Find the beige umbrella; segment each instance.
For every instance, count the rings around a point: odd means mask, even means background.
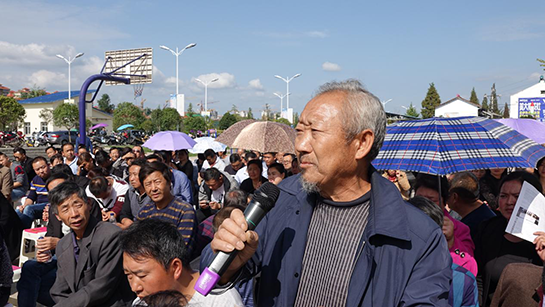
[[[257,121],[253,119],[246,119],[248,120],[243,120],[236,123],[232,125],[228,128],[216,138],[216,141],[227,145],[234,148],[237,148],[232,146],[232,144],[235,139],[244,128],[250,124],[251,124]]]
[[[294,129],[284,124],[265,121],[259,121],[248,125],[242,130],[232,143],[231,147],[236,148],[243,148],[249,150],[253,150],[261,152],[274,152],[295,153],[295,139],[296,133]]]

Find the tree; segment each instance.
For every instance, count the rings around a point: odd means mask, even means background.
[[[237,106],[234,104],[233,104],[231,109],[230,112],[230,113],[234,114],[238,114],[239,111],[238,110]]]
[[[98,101],[98,108],[103,111],[108,113],[112,114],[115,108],[115,105],[111,103],[111,102],[110,98],[108,94],[103,94],[99,100]]]
[[[508,103],[505,103],[505,105],[503,111],[503,118],[510,118],[510,111]]]
[[[431,83],[426,96],[424,100],[422,102],[422,107],[421,111],[422,117],[423,119],[434,117],[435,113],[435,108],[441,104],[441,100],[439,95],[435,87],[434,83]]]
[[[165,108],[162,110],[161,119],[161,126],[163,131],[179,131],[181,127],[182,129],[183,127],[183,123],[181,118],[179,114],[176,109],[172,108]]]
[[[545,71],[545,61],[545,60],[541,59],[537,59],[537,61],[541,63],[540,65],[542,68],[543,66]]]
[[[299,121],[299,114],[296,112],[294,115],[294,125],[297,125]]]
[[[53,120],[55,126],[63,127],[69,131],[76,128],[79,124],[79,112],[78,108],[75,104],[67,103],[61,103],[53,112]],[[69,141],[71,141],[70,134],[69,135]]]
[[[488,111],[489,109],[488,103],[488,99],[486,95],[485,95],[482,101],[482,103],[481,107],[484,111]]]
[[[0,125],[5,131],[7,127],[10,130],[16,130],[19,123],[23,123],[26,116],[26,112],[22,105],[15,99],[10,97],[0,96]]]
[[[494,83],[491,89],[491,93],[490,108],[493,113],[499,114],[500,112],[498,105],[497,96],[496,94],[495,83]]]
[[[474,103],[475,104],[480,105],[479,100],[475,91],[475,88],[473,88],[471,92],[470,98],[470,102]]]
[[[220,121],[219,122],[219,128],[220,130],[224,130],[228,128],[232,125],[237,122],[237,118],[232,114],[230,112],[226,112],[222,117]]]
[[[21,99],[28,99],[45,95],[47,95],[47,93],[44,88],[42,88],[38,87],[36,84],[28,91],[30,92],[25,92],[21,93]]]
[[[207,130],[205,121],[203,117],[201,116],[193,116],[185,118],[183,122],[184,132],[189,133],[191,133],[191,131],[197,132],[198,131],[203,131]]]
[[[114,130],[122,125],[127,124],[132,124],[136,129],[140,129],[141,124],[144,122],[145,118],[141,109],[136,106],[130,102],[121,102],[114,111],[113,128]]]
[[[52,121],[53,121],[53,109],[47,108],[45,108],[41,110],[40,109],[39,116],[43,121],[48,123]]]
[[[188,104],[187,113],[186,111],[187,116],[191,116],[192,114],[196,114],[195,113],[193,109],[192,103],[190,103]]]
[[[149,115],[151,120],[152,126],[154,131],[162,131],[161,119],[162,115],[162,109],[158,108],[151,111],[150,115]]]
[[[148,107],[147,107],[143,109],[143,113],[145,117],[147,117],[151,115],[152,109],[151,109]]]
[[[412,101],[409,106],[406,110],[406,111],[405,115],[415,117],[419,117],[420,115],[417,110],[414,106],[413,106]]]
[[[254,119],[253,112],[252,114],[252,109],[250,106],[248,110],[247,117],[245,118],[250,119]]]
[[[141,129],[145,131],[146,133],[150,134],[155,131],[152,124],[151,119],[147,118],[141,125]]]

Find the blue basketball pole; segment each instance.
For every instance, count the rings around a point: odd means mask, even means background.
[[[80,132],[79,144],[84,144],[87,149],[89,149],[86,143],[86,103],[91,103],[95,100],[102,85],[106,81],[111,81],[118,82],[126,84],[130,84],[130,76],[137,76],[142,77],[142,75],[139,75],[116,73],[121,69],[143,57],[147,56],[147,54],[144,54],[132,60],[110,72],[104,74],[104,69],[110,58],[106,60],[103,66],[100,74],[93,75],[86,79],[82,86],[80,90],[79,101],[79,134]],[[94,82],[100,80],[100,83],[96,91],[90,101],[86,101],[86,96],[89,86]],[[120,77],[122,76],[128,76],[126,77]]]

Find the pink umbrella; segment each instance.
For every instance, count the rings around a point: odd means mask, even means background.
[[[162,131],[164,132],[159,132],[153,135],[150,139],[145,142],[142,146],[154,150],[167,150],[172,151],[184,149],[188,149],[192,148],[196,143],[193,139],[186,134],[181,132],[175,131]]]
[[[515,130],[538,143],[539,144],[545,144],[545,123],[532,119],[520,119],[511,118],[507,119],[497,119],[497,121]]]

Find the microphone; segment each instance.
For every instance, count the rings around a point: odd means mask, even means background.
[[[244,212],[244,215],[248,226],[248,230],[254,230],[262,219],[274,206],[278,198],[280,191],[277,186],[269,182],[265,182],[259,189],[254,192],[253,197]],[[228,268],[237,255],[238,250],[234,250],[230,253],[218,252],[211,264],[203,271],[196,283],[195,290],[204,296],[208,295]]]

